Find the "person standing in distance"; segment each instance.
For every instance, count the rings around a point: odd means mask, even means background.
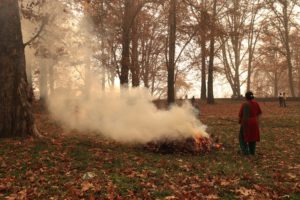
[[[261,109],[258,103],[254,100],[254,96],[252,92],[248,91],[245,95],[246,102],[244,102],[241,106],[239,113],[240,132],[239,137],[239,141],[241,150],[244,155],[255,155],[256,147],[256,142],[260,142],[259,118],[259,117],[262,113]]]
[[[281,108],[283,105],[283,96],[281,92],[280,92],[278,97],[279,101],[279,104]]]
[[[287,93],[283,92],[282,102],[282,106],[285,107],[286,107],[286,98],[287,100],[286,94]]]

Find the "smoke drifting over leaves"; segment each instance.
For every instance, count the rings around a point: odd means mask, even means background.
[[[31,53],[27,58],[28,62],[32,65],[37,64],[40,72],[39,81],[40,82],[39,93],[47,100],[49,109],[54,118],[68,128],[83,131],[92,131],[103,135],[108,138],[121,142],[132,143],[145,143],[151,141],[166,139],[180,139],[194,136],[196,133],[204,136],[208,136],[205,130],[205,126],[195,117],[193,109],[190,104],[186,104],[181,107],[175,106],[168,110],[158,110],[152,102],[152,98],[145,89],[139,89],[121,90],[113,90],[106,92],[102,92],[99,79],[101,79],[101,62],[95,58],[100,44],[96,38],[100,36],[94,32],[94,24],[89,18],[66,3],[51,1],[47,1],[41,7],[40,12],[48,18],[47,24],[41,35],[27,51]],[[50,75],[47,74],[50,68],[55,69],[52,75],[54,81],[50,84]],[[24,30],[26,37],[30,38],[30,33],[34,32],[32,27],[28,30]],[[47,84],[54,85],[48,96]],[[41,81],[42,77],[46,77],[49,76],[49,80]],[[29,23],[27,20],[23,23]]]
[[[121,94],[119,90],[102,91],[99,83],[101,78],[101,62],[94,57],[98,52],[94,50],[99,48],[99,42],[96,42],[97,34],[93,32],[94,28],[93,22],[86,16],[63,3],[54,1],[49,1],[43,5],[41,10],[49,19],[48,23],[40,37],[33,46],[36,52],[27,57],[29,62],[33,64],[38,63],[41,74],[46,73],[42,76],[47,76],[47,68],[54,68],[53,76],[55,81],[51,84],[55,87],[50,91],[50,95],[45,95],[48,103],[49,110],[56,120],[62,123],[65,127],[82,131],[92,131],[101,134],[106,137],[120,142],[133,143],[145,143],[151,141],[166,139],[180,139],[194,136],[196,134],[204,136],[208,136],[205,130],[205,126],[195,117],[193,109],[191,105],[187,103],[181,107],[175,106],[168,110],[158,110],[152,102],[152,98],[145,89],[134,89],[126,90],[122,89]],[[46,88],[44,93],[49,93]],[[42,93],[42,87],[40,87],[40,93]],[[41,82],[41,75],[38,81]],[[27,30],[28,33],[32,32]]]
[[[192,106],[188,103],[184,104],[182,107],[174,106],[169,110],[158,110],[151,101],[151,98],[145,90],[139,89],[133,89],[120,92],[113,91],[100,93],[94,92],[88,97],[84,96],[76,97],[72,94],[64,92],[58,93],[49,99],[49,109],[55,118],[60,121],[69,128],[73,128],[82,131],[93,131],[120,142],[133,143],[145,143],[151,141],[166,139],[178,139],[192,137],[197,133],[205,137],[209,136],[205,131],[205,126],[195,116]]]

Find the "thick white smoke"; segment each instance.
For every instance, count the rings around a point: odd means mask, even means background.
[[[48,0],[42,8],[42,12],[45,16],[49,16],[49,21],[41,35],[39,46],[47,50],[49,59],[44,56],[35,57],[33,52],[27,59],[33,65],[38,62],[41,68],[46,66],[45,62],[56,63],[55,66],[49,66],[55,69],[54,93],[48,97],[48,108],[55,119],[59,121],[68,128],[77,129],[83,132],[88,131],[93,131],[106,137],[120,142],[135,143],[145,143],[151,141],[163,139],[177,139],[191,137],[197,134],[204,136],[208,136],[205,131],[205,127],[195,116],[192,106],[188,102],[181,107],[175,106],[168,110],[158,110],[152,102],[152,98],[145,89],[125,89],[121,91],[113,91],[101,92],[99,84],[99,73],[94,68],[99,66],[100,62],[95,60],[94,50],[99,44],[98,40],[92,30],[94,25],[89,18],[67,4],[59,1],[52,1]],[[30,27],[25,24],[22,32],[28,32],[27,37],[32,33],[32,29],[25,31]],[[75,90],[80,90],[84,92],[79,96]],[[94,76],[89,75],[91,72]]]
[[[180,139],[194,136],[198,134],[207,138],[208,134],[204,131],[206,127],[195,117],[192,107],[188,102],[181,107],[175,106],[168,110],[160,110],[151,102],[151,98],[145,90],[141,89],[130,89],[120,93],[115,91],[100,93],[93,92],[88,96],[76,97],[65,92],[59,93],[49,99],[49,109],[55,118],[69,128],[73,128],[82,131],[94,131],[107,137],[120,142],[133,143],[143,143],[163,139]]]

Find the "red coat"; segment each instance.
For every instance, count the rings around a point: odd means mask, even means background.
[[[245,142],[253,142],[260,141],[260,133],[258,123],[258,116],[262,114],[262,112],[259,105],[256,101],[252,100],[249,100],[241,106],[239,114],[239,122],[240,122],[243,129],[244,137]]]

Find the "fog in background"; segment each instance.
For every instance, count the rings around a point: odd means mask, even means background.
[[[49,1],[43,6],[42,11],[50,20],[44,30],[39,39],[39,46],[32,48],[26,48],[26,52],[27,66],[32,67],[28,73],[36,74],[34,83],[35,91],[39,92],[40,88],[42,73],[46,78],[50,68],[55,69],[54,74],[55,81],[54,86],[55,90],[47,96],[46,100],[49,111],[54,119],[58,121],[67,129],[75,129],[81,131],[92,131],[95,133],[120,142],[131,143],[144,143],[157,140],[166,139],[179,139],[197,136],[209,136],[205,131],[206,127],[197,119],[195,109],[187,101],[182,107],[174,106],[168,110],[158,110],[152,102],[153,98],[146,89],[120,89],[118,84],[113,88],[102,90],[100,82],[101,78],[101,67],[99,70],[99,64],[93,57],[94,50],[97,45],[97,40],[93,31],[93,25],[90,20],[79,13],[74,12],[58,1]],[[22,23],[25,41],[29,39],[39,26],[23,19]]]

